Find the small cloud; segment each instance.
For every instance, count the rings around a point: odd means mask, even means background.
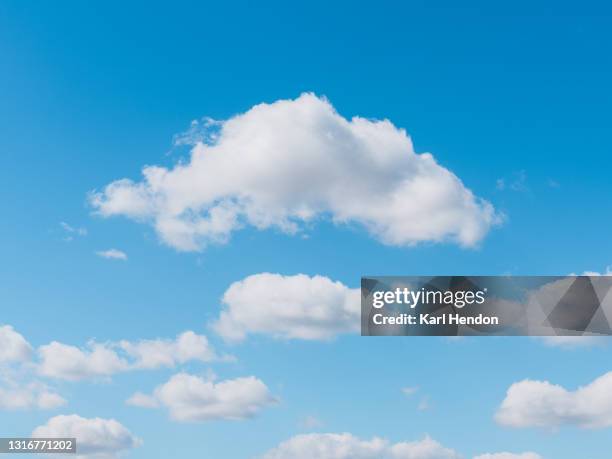
[[[591,271],[586,271],[581,275],[588,276],[611,276],[612,274],[612,265],[610,265],[606,267],[605,271],[601,272]]]
[[[74,227],[65,222],[61,221],[63,222],[60,222],[60,226],[68,233],[73,233],[79,236],[84,236],[88,233],[86,228],[82,227]]]
[[[578,274],[574,272],[568,274],[567,276],[589,276],[593,277],[604,276],[612,276],[612,265],[608,265],[605,269],[605,270],[601,272],[597,271],[585,271],[581,273],[583,274]]]
[[[25,362],[30,359],[33,349],[28,341],[10,325],[0,325],[0,364],[4,364],[16,362]]]
[[[124,252],[120,250],[114,249],[108,249],[110,250],[101,251],[97,251],[96,254],[97,255],[103,258],[110,259],[123,260],[127,260],[128,258],[127,254]]]
[[[135,392],[130,398],[125,401],[127,405],[139,407],[144,408],[157,408],[159,405],[158,401],[153,397],[149,395],[144,394],[140,392]]]
[[[67,401],[44,384],[38,381],[27,382],[19,381],[7,381],[4,386],[0,386],[0,410],[30,410],[34,409],[43,410],[51,410],[59,407],[65,405]]]
[[[496,181],[496,189],[500,191],[508,190],[516,192],[525,192],[529,191],[527,183],[527,175],[525,170],[521,170],[516,172],[508,179],[504,178],[498,178]]]
[[[500,452],[502,453],[488,453],[476,456],[472,459],[543,459],[539,454],[532,452],[518,453]]]
[[[138,406],[153,407],[154,402],[159,406],[167,408],[172,420],[182,422],[200,422],[218,420],[241,420],[255,417],[262,409],[275,404],[279,401],[271,394],[267,386],[260,380],[252,376],[214,382],[201,377],[185,373],[178,373],[173,376],[165,383],[157,387],[151,395],[136,394],[129,399],[129,403]]]
[[[75,237],[82,237],[87,235],[87,229],[83,227],[74,227],[67,223],[63,221],[58,223],[64,232],[64,236],[63,241],[67,242],[73,241]]]
[[[419,389],[419,387],[417,386],[409,386],[401,389],[405,396],[409,397],[415,394]]]
[[[552,179],[549,178],[547,182],[547,185],[551,188],[560,188],[561,185],[556,181]]]

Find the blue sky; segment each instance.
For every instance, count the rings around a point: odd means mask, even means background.
[[[511,384],[529,378],[558,384],[570,391],[610,372],[610,347],[604,344],[567,349],[530,338],[473,340],[363,338],[343,332],[329,340],[280,339],[257,332],[238,343],[228,343],[212,327],[222,308],[221,298],[232,283],[260,273],[321,275],[355,289],[361,275],[493,274],[559,274],[605,270],[612,262],[610,235],[610,166],[609,106],[612,99],[610,8],[602,2],[517,2],[504,6],[475,1],[460,7],[450,2],[351,2],[302,4],[186,3],[163,4],[3,2],[0,11],[0,200],[2,244],[1,324],[10,325],[32,345],[34,366],[39,347],[54,341],[84,349],[90,339],[100,343],[174,338],[188,329],[205,336],[218,353],[234,355],[236,361],[188,361],[164,368],[118,372],[106,377],[70,381],[38,375],[35,369],[18,370],[59,394],[68,403],[51,409],[0,409],[1,435],[27,435],[54,416],[76,414],[84,418],[115,419],[144,443],[125,452],[129,458],[198,457],[246,458],[261,455],[294,436],[308,432],[348,432],[366,441],[377,435],[394,442],[421,440],[425,434],[468,458],[485,453],[534,451],[546,459],[605,459],[610,428],[586,429],[567,423],[557,428],[513,428],[497,424],[493,418]],[[504,222],[489,228],[473,247],[425,240],[416,245],[388,244],[359,224],[333,224],[325,214],[294,236],[274,226],[261,231],[249,225],[231,232],[228,242],[186,252],[164,242],[152,226],[129,218],[97,216],[87,194],[124,177],[139,183],[144,165],[172,167],[188,158],[189,148],[173,146],[173,138],[203,116],[225,121],[259,104],[297,98],[306,91],[326,97],[342,118],[387,119],[410,134],[416,153],[431,152],[440,166],[453,172],[474,195],[491,203]],[[211,369],[219,382],[252,375],[262,381],[277,400],[246,420],[171,421],[165,409],[149,410],[124,404],[134,392],[150,393],[180,371],[206,378]],[[113,248],[125,252],[127,260],[103,258],[95,253]],[[401,393],[404,387],[419,387],[411,397]]]

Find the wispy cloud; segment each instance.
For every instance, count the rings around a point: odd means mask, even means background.
[[[542,456],[536,453],[532,452],[516,453],[502,452],[500,453],[489,453],[476,456],[472,459],[542,459]]]
[[[124,261],[128,259],[128,257],[126,253],[120,250],[116,249],[107,249],[109,250],[97,251],[96,254],[97,256],[107,259],[124,260]]]
[[[62,229],[64,233],[63,241],[67,242],[73,241],[75,237],[82,237],[88,235],[87,229],[83,227],[75,227],[63,221],[59,223],[59,224]]]
[[[525,170],[521,170],[514,173],[511,177],[507,178],[498,178],[496,181],[496,189],[500,191],[508,190],[516,192],[526,192],[530,190],[527,184],[527,174]]]
[[[419,389],[419,387],[417,386],[408,386],[401,389],[403,394],[409,397],[415,394]]]

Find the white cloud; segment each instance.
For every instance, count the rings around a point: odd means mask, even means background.
[[[364,440],[347,433],[336,434],[331,432],[321,434],[304,434],[295,436],[286,441],[264,454],[263,459],[461,459],[460,455],[454,451],[443,446],[429,437],[412,442],[391,443],[384,439],[376,438],[369,440]]]
[[[144,394],[140,392],[135,392],[131,397],[126,400],[126,404],[132,406],[144,408],[157,408],[159,405],[158,401],[152,396]]]
[[[612,427],[612,372],[610,372],[573,391],[546,381],[525,380],[514,384],[508,389],[506,396],[495,416],[497,422],[503,425],[519,428],[524,427],[555,427],[565,425],[574,425],[585,428],[599,428]]]
[[[82,349],[54,341],[49,344],[41,346],[38,351],[41,360],[38,368],[39,374],[48,377],[69,380],[78,380],[88,378],[103,378],[108,377],[118,372],[128,369],[128,362],[118,356],[116,352],[103,344],[91,342],[86,349]]]
[[[154,369],[164,367],[171,367],[191,361],[210,362],[219,358],[205,336],[196,334],[192,331],[186,331],[177,336],[175,340],[164,339],[144,340],[133,342],[125,340],[115,343],[99,343],[92,341],[84,348],[64,344],[55,341],[38,349],[39,358],[38,373],[44,376],[67,380],[73,380],[107,378],[119,372],[143,369]]]
[[[46,385],[32,377],[32,366],[31,361],[32,347],[24,337],[8,325],[0,326],[0,410],[20,410],[39,409],[43,410],[56,408],[65,404],[65,400]]]
[[[214,330],[226,340],[241,341],[250,333],[268,334],[277,338],[314,340],[329,339],[340,333],[357,332],[360,326],[360,289],[351,289],[340,283],[319,275],[311,277],[303,274],[285,276],[278,274],[262,273],[253,275],[232,284],[225,293],[222,300],[225,305],[218,320],[213,324]]]
[[[401,389],[403,394],[409,397],[410,396],[414,395],[419,389],[419,387],[417,386],[408,386]]]
[[[24,337],[13,329],[13,327],[8,325],[0,326],[0,363],[21,362],[29,359],[32,352],[32,347]]]
[[[514,173],[509,179],[503,178],[498,178],[496,181],[496,189],[500,191],[509,190],[517,192],[525,192],[529,191],[527,184],[527,176],[526,171],[522,170]]]
[[[504,452],[499,453],[485,454],[479,455],[474,457],[474,459],[542,459],[542,457],[538,454],[531,452],[519,453],[519,454]]]
[[[83,227],[74,227],[65,222],[60,222],[60,225],[63,230],[65,234],[64,239],[65,242],[69,242],[73,240],[75,236],[83,237],[87,235],[87,229]]]
[[[128,400],[130,404],[149,408],[161,405],[168,409],[171,418],[177,421],[190,422],[217,420],[238,420],[250,418],[259,413],[262,409],[277,402],[265,384],[260,380],[252,376],[216,382],[185,373],[180,373],[171,377],[169,381],[157,387],[152,396],[137,393]]]
[[[38,427],[32,432],[32,437],[37,438],[53,437],[66,438],[76,438],[77,444],[78,458],[105,459],[113,459],[118,457],[121,452],[131,449],[140,445],[142,441],[136,437],[125,427],[114,419],[90,418],[84,418],[74,414],[57,416],[48,420],[46,424]]]
[[[129,356],[135,359],[133,366],[137,368],[150,369],[164,367],[174,367],[175,365],[189,361],[196,361],[209,362],[217,359],[216,353],[210,344],[206,336],[196,334],[192,331],[187,331],[177,336],[176,340],[161,339],[151,340],[143,340],[133,343],[125,340],[120,342],[119,345]]]
[[[388,120],[376,121],[358,117],[348,120],[339,115],[328,101],[311,94],[304,94],[294,100],[281,100],[271,104],[261,104],[224,122],[206,121],[202,127],[203,135],[195,135],[194,126],[184,138],[197,141],[188,162],[182,162],[171,168],[148,166],[143,169],[143,180],[139,182],[123,179],[112,182],[101,191],[89,194],[90,202],[97,213],[105,217],[120,215],[152,224],[163,242],[179,250],[188,251],[201,250],[207,243],[225,243],[234,231],[247,224],[260,229],[276,228],[287,233],[295,233],[307,222],[328,217],[336,224],[359,224],[380,241],[393,245],[409,245],[430,241],[452,241],[464,246],[475,246],[500,219],[491,204],[475,196],[453,173],[436,162],[431,153],[415,154],[411,140],[404,130],[396,127]]]
[[[612,265],[605,267],[605,271],[601,272],[591,271],[586,271],[581,275],[588,276],[612,276]]]
[[[66,400],[57,394],[52,392],[49,392],[45,390],[37,395],[36,402],[36,406],[41,409],[53,409],[64,405],[68,402]]]
[[[37,382],[32,382],[25,384],[9,384],[7,388],[0,387],[0,409],[9,410],[16,410],[37,409],[46,410],[56,408],[65,404],[67,401],[57,394],[49,390],[44,384]]]
[[[73,233],[80,236],[84,236],[87,235],[87,229],[82,227],[74,227],[65,222],[60,222],[60,225],[65,232],[69,233]]]
[[[120,250],[114,249],[108,249],[110,250],[98,251],[97,250],[96,255],[103,258],[110,259],[122,260],[124,261],[128,259],[128,257],[126,253]]]

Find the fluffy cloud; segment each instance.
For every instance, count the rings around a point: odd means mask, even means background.
[[[22,335],[17,332],[10,325],[0,326],[0,364],[4,363],[19,362],[24,361],[29,359],[32,351],[32,347]]]
[[[32,437],[45,438],[45,437],[76,438],[79,458],[104,459],[114,459],[122,452],[138,446],[143,442],[137,438],[126,428],[115,419],[85,418],[75,415],[60,415],[52,418],[44,425],[38,427],[32,432]]]
[[[135,392],[131,397],[126,400],[126,404],[132,406],[144,408],[156,408],[160,406],[156,398],[152,396],[144,394],[140,392]]]
[[[381,438],[374,438],[370,440],[364,440],[347,433],[336,434],[332,433],[306,434],[294,436],[268,452],[264,455],[262,459],[460,459],[460,455],[454,451],[445,447],[427,436],[421,441],[397,443],[393,444]]]
[[[119,260],[123,260],[124,261],[128,259],[128,257],[126,253],[120,250],[116,249],[108,249],[110,250],[98,251],[95,254],[102,258]]]
[[[348,120],[339,115],[328,101],[311,94],[304,94],[294,100],[281,100],[271,104],[261,104],[224,122],[207,121],[202,127],[203,134],[186,136],[196,140],[188,162],[182,162],[173,167],[148,166],[143,169],[143,181],[123,179],[112,182],[101,191],[90,193],[90,202],[97,213],[106,217],[119,215],[152,224],[162,241],[179,250],[190,251],[202,249],[207,243],[226,242],[232,232],[244,225],[250,225],[259,229],[276,228],[288,233],[298,232],[304,223],[329,216],[336,224],[357,223],[382,242],[393,245],[410,245],[425,241],[452,241],[464,246],[474,246],[499,219],[491,204],[475,196],[453,173],[436,162],[431,153],[415,154],[411,140],[404,130],[396,127],[388,120],[376,121],[358,117]]]
[[[574,425],[586,428],[599,428],[612,427],[612,371],[586,385],[572,391],[545,381],[526,380],[513,384],[508,390],[505,398],[496,414],[497,423],[512,427],[555,427],[563,425]]]
[[[163,367],[172,367],[190,361],[196,361],[209,362],[217,359],[217,355],[205,336],[196,334],[192,331],[186,331],[173,340],[161,339],[132,342],[123,340],[117,343],[102,343],[90,342],[85,349],[56,342],[41,346],[38,350],[40,361],[38,368],[39,374],[49,377],[73,381],[90,378],[107,378],[118,372],[140,369],[153,369]]]
[[[32,347],[25,338],[8,325],[0,326],[0,410],[52,409],[67,403],[64,399],[49,388],[43,383],[33,378],[31,361]]]
[[[474,457],[474,459],[543,459],[540,455],[532,452],[528,452],[517,454],[505,452],[501,452],[503,453],[484,454]]]
[[[121,341],[119,345],[129,356],[135,359],[133,366],[137,368],[150,369],[164,367],[171,367],[189,361],[196,361],[209,362],[217,359],[216,353],[205,336],[196,334],[192,331],[186,331],[178,336],[175,340],[166,340],[162,339],[150,340],[144,340],[134,343],[127,341]]]
[[[277,402],[267,387],[261,380],[254,377],[246,377],[216,382],[185,373],[180,373],[171,377],[169,381],[156,388],[152,396],[137,393],[126,402],[132,405],[151,408],[160,405],[166,407],[169,411],[171,418],[177,421],[190,422],[217,420],[239,420],[253,417],[266,407]]]
[[[47,377],[69,380],[78,380],[88,378],[99,378],[108,377],[117,372],[127,370],[128,362],[119,357],[116,352],[103,344],[95,343],[89,343],[87,350],[53,341],[49,344],[41,346],[38,351],[41,361],[38,368],[40,374]]]
[[[227,340],[240,341],[250,333],[262,333],[285,339],[329,339],[339,333],[358,331],[360,326],[360,289],[351,289],[339,282],[335,282],[326,277],[320,276],[309,277],[303,274],[285,276],[278,274],[262,273],[253,275],[232,284],[223,296],[224,309],[219,318],[213,325],[215,331]]]
[[[67,403],[62,397],[48,389],[44,384],[37,382],[31,382],[24,385],[9,384],[6,388],[0,387],[0,409],[9,410],[42,409],[40,410],[54,409]]]

